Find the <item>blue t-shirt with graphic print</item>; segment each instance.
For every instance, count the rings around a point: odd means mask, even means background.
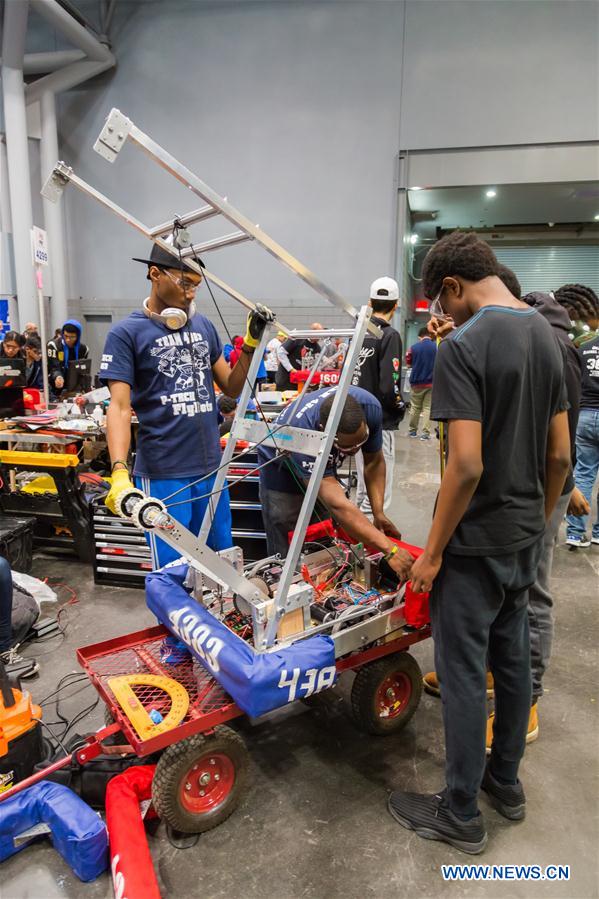
[[[293,453],[264,467],[260,473],[262,485],[268,489],[281,492],[299,494],[302,490],[298,483],[310,477],[315,461],[314,457],[298,453]],[[275,424],[286,424],[307,430],[319,430],[321,404],[337,390],[337,386],[316,390],[307,394],[284,409],[275,420]],[[361,405],[369,432],[368,439],[362,448],[365,453],[375,453],[382,449],[382,407],[378,399],[362,388],[351,386],[348,393]],[[343,454],[333,446],[323,477],[334,477]],[[277,452],[271,447],[262,444],[257,450],[259,462],[264,463],[274,458]]]
[[[161,478],[202,477],[218,467],[221,457],[212,367],[222,354],[221,342],[214,326],[206,317],[196,313],[184,328],[174,331],[146,316],[143,311],[136,311],[112,328],[107,337],[99,376],[104,383],[113,380],[128,383],[131,387],[131,403],[139,421],[136,459],[134,473],[139,477]]]

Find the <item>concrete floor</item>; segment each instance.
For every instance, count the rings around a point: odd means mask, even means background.
[[[571,552],[561,545],[555,555],[556,634],[552,664],[546,678],[547,693],[541,704],[539,740],[529,747],[520,772],[528,796],[527,819],[511,825],[480,799],[490,837],[485,853],[474,860],[444,844],[424,841],[393,822],[386,809],[386,796],[392,788],[434,792],[443,785],[444,751],[440,701],[425,695],[411,724],[399,735],[383,738],[365,736],[353,726],[344,699],[351,684],[351,674],[333,690],[317,698],[313,709],[299,703],[252,723],[243,720],[240,725],[251,755],[253,784],[244,803],[224,825],[202,836],[194,849],[174,850],[160,827],[150,844],[163,896],[178,899],[272,896],[276,899],[362,899],[366,897],[435,897],[448,894],[439,866],[448,863],[570,865],[570,882],[462,882],[449,888],[454,896],[592,899],[598,896],[597,757],[597,674],[599,547]],[[26,650],[38,656],[43,670],[31,690],[38,699],[49,693],[64,674],[77,668],[74,648],[151,624],[142,591],[96,587],[88,568],[80,564],[39,558],[32,573],[62,579],[77,590],[80,602],[69,609],[67,638]],[[81,884],[48,844],[39,844],[4,862],[0,870],[1,899],[100,899],[114,895],[107,874],[92,884]],[[438,483],[437,441],[427,443],[398,436],[393,517],[410,543],[424,541]],[[70,716],[88,704],[95,695],[91,686],[63,704]],[[432,667],[432,642],[427,640],[413,650],[424,672]],[[77,729],[90,731],[102,724],[100,707]]]

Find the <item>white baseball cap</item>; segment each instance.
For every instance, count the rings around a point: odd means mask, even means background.
[[[372,282],[370,289],[370,299],[376,300],[376,299],[392,301],[399,301],[399,290],[397,281],[389,277],[381,277]]]

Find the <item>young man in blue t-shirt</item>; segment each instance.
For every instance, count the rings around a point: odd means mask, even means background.
[[[217,409],[214,380],[227,396],[238,397],[243,386],[254,350],[258,343],[269,315],[268,309],[248,315],[248,327],[238,362],[232,371],[223,357],[221,343],[214,325],[204,316],[195,312],[194,298],[202,279],[196,272],[176,265],[176,259],[155,244],[149,259],[135,259],[147,265],[151,291],[142,308],[114,326],[108,334],[100,371],[101,379],[109,385],[111,396],[107,417],[107,439],[112,465],[112,486],[105,503],[115,513],[117,497],[131,484],[127,461],[130,446],[132,406],[139,422],[134,473],[136,486],[148,495],[163,499],[176,492],[170,514],[195,534],[199,532],[206,507],[210,503],[213,518],[208,543],[214,551],[231,547],[231,518],[227,491],[214,498],[210,495],[221,457]],[[151,533],[148,537],[155,569],[177,558],[178,553]]]

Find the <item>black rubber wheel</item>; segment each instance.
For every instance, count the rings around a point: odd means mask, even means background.
[[[385,735],[398,732],[406,726],[417,709],[422,693],[422,673],[416,660],[407,652],[403,651],[367,664],[358,670],[351,690],[351,704],[353,717],[359,727],[369,733],[376,735]]]
[[[124,731],[119,731],[105,741],[108,745],[127,745],[128,741],[123,732]],[[104,725],[107,726],[117,723],[109,707],[105,705],[104,712]]]
[[[158,815],[176,830],[186,833],[202,833],[219,825],[227,819],[241,802],[248,785],[249,756],[243,740],[237,733],[227,726],[217,726],[213,735],[198,734],[171,745],[163,753],[157,765],[152,786],[152,801]]]

